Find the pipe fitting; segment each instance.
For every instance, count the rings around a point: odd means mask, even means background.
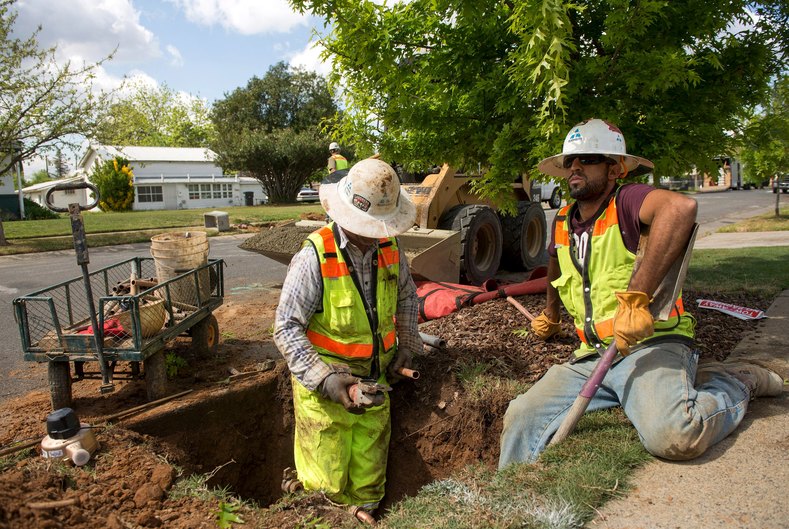
[[[349,505],[348,508],[349,512],[359,520],[371,526],[377,526],[377,523],[373,516],[361,507],[353,505]]]

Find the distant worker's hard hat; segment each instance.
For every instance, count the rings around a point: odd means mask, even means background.
[[[383,161],[369,158],[356,163],[344,177],[334,184],[322,184],[319,191],[322,205],[328,215],[343,228],[360,236],[372,238],[392,237],[410,229],[414,224],[416,216],[416,207],[407,195],[401,192],[399,179],[393,168]]]
[[[336,150],[340,150],[340,147],[338,143],[334,142],[332,142],[329,146],[329,150],[331,151]]]
[[[564,167],[565,157],[583,154],[601,154],[621,163],[628,173],[636,174],[634,170],[638,169],[637,174],[642,174],[649,172],[654,168],[654,164],[647,159],[627,154],[624,136],[617,126],[601,119],[590,119],[574,125],[565,138],[562,153],[547,158],[541,161],[538,167],[541,172],[556,177],[567,177],[568,169]]]

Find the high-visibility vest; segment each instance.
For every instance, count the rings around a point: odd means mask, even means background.
[[[612,340],[614,317],[619,304],[614,292],[627,291],[636,257],[625,245],[619,227],[615,196],[619,194],[619,188],[594,222],[593,230],[586,243],[585,268],[575,258],[575,243],[572,238],[569,224],[577,206],[573,204],[563,207],[557,214],[554,237],[561,275],[551,283],[557,290],[565,307],[574,320],[576,331],[581,341],[581,347],[574,352],[576,358],[582,358],[596,352],[602,353]],[[665,336],[682,336],[690,340],[694,338],[695,318],[686,312],[680,295],[677,299],[668,320],[664,322],[656,321],[654,334],[641,342],[645,344]]]
[[[340,170],[347,169],[349,166],[347,159],[343,156],[339,154],[332,154],[330,158],[335,159],[335,169]]]
[[[399,251],[395,237],[378,240],[378,248],[372,264],[375,277],[375,306],[371,308],[365,300],[349,259],[339,247],[339,234],[334,222],[312,233],[304,244],[314,244],[319,259],[323,286],[322,305],[310,320],[307,330],[307,337],[323,360],[329,363],[343,363],[348,365],[354,375],[377,379],[393,356],[396,343],[395,322],[399,285]]]

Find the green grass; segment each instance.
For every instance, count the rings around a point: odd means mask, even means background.
[[[619,409],[587,414],[582,418],[572,436],[562,443],[545,451],[537,464],[515,464],[497,473],[481,466],[470,467],[454,476],[426,485],[417,495],[396,504],[379,526],[389,529],[409,529],[415,527],[484,529],[577,527],[594,517],[596,507],[627,490],[628,479],[633,469],[652,459],[640,444],[637,434]]]
[[[694,250],[684,287],[699,291],[728,293],[745,292],[773,298],[789,287],[789,274],[787,268],[789,261],[789,246],[780,246],[776,247],[761,247],[726,249]]]
[[[779,208],[780,215],[776,216],[774,212],[750,218],[740,222],[719,229],[718,232],[749,232],[772,231],[785,231],[789,230],[789,209],[785,208]]]
[[[200,208],[202,209],[117,212],[84,212],[82,216],[87,234],[186,227],[204,226],[204,213],[218,209],[216,208]],[[272,205],[220,208],[228,213],[230,222],[234,224],[244,223],[249,224],[296,219],[303,213],[323,213],[321,205],[299,205]],[[37,237],[70,236],[72,232],[68,215],[62,215],[59,219],[3,222],[6,239],[24,239]]]

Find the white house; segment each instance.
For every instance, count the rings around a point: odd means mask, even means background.
[[[68,178],[43,182],[26,187],[22,190],[24,197],[42,206],[46,207],[46,195],[49,190],[59,184],[77,182],[86,180],[84,176],[76,176]],[[70,203],[77,203],[85,205],[94,200],[88,196],[89,189],[78,189],[72,190],[57,191],[51,194],[51,198],[53,205],[60,208],[67,208]]]
[[[128,160],[134,174],[133,183],[135,189],[134,210],[184,209],[211,207],[218,208],[231,206],[258,205],[267,202],[268,197],[259,181],[253,178],[225,175],[220,167],[215,164],[216,154],[209,149],[200,148],[149,147],[90,145],[76,168],[79,173],[89,175],[94,169],[95,161],[102,162],[119,156]]]

